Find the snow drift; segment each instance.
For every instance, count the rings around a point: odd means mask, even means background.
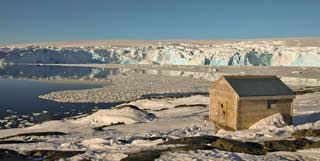
[[[90,133],[90,130],[88,132],[88,128],[90,129],[95,128],[104,127],[111,125],[124,124],[132,124],[144,122],[149,122],[153,121],[156,117],[154,114],[146,112],[133,105],[121,105],[120,107],[109,109],[101,109],[91,114],[83,116],[80,116],[76,118],[71,118],[63,120],[56,120],[48,121],[26,128],[34,132],[43,131],[57,131],[66,133],[75,132]]]
[[[283,116],[281,113],[277,113],[277,114],[272,115],[259,121],[252,125],[249,129],[263,129],[274,128],[278,128],[283,127],[287,125]]]
[[[93,126],[103,126],[115,124],[119,123],[130,124],[141,122],[145,122],[152,121],[155,117],[154,115],[143,111],[136,107],[131,105],[124,105],[119,107],[111,109],[98,110],[98,111],[92,114],[78,119],[71,122],[76,123],[83,124]]]

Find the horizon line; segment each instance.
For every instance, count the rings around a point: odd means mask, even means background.
[[[30,46],[37,45],[37,46],[53,44],[59,45],[63,45],[63,43],[75,43],[73,44],[80,43],[88,42],[93,43],[122,43],[128,42],[145,43],[143,44],[150,42],[150,43],[163,42],[191,42],[195,41],[204,42],[218,42],[231,41],[229,42],[238,41],[253,41],[274,40],[292,40],[296,39],[299,40],[307,39],[305,40],[319,39],[320,41],[320,36],[310,36],[306,37],[300,36],[302,37],[297,36],[299,37],[271,37],[251,38],[240,38],[220,39],[97,39],[77,40],[67,40],[47,41],[38,41],[24,42],[18,43],[20,42],[14,43],[4,43],[0,42],[0,47],[3,48],[9,46]],[[90,46],[92,45],[87,45]]]

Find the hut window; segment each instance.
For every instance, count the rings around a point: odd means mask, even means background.
[[[267,100],[267,109],[271,109],[273,103],[274,104],[277,102],[274,100]]]
[[[267,109],[271,109],[271,101],[269,99],[267,102]]]

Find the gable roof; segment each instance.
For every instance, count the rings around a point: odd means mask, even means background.
[[[224,76],[225,79],[231,86],[240,97],[264,96],[271,96],[290,95],[294,95],[293,91],[284,83],[277,77],[275,76],[253,76],[247,75],[249,76]]]

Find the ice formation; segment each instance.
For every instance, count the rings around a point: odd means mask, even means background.
[[[2,59],[9,63],[62,63],[71,64],[76,63],[80,64],[83,63],[124,64],[153,64],[190,65],[243,65],[266,66],[320,66],[320,47],[303,47],[289,46],[272,41],[262,43],[248,42],[244,41],[244,42],[214,45],[204,45],[179,43],[173,44],[156,44],[148,46],[142,46],[120,47],[115,46],[101,47],[83,47],[65,48],[32,46],[24,48],[12,48],[0,50],[0,59]]]

